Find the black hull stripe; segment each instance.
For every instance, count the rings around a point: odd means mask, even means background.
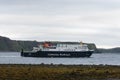
[[[21,52],[21,56],[26,57],[90,57],[92,55],[93,51],[74,51],[76,52],[68,51],[40,51],[36,52]]]

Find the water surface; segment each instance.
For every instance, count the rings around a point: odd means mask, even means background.
[[[120,53],[109,53],[95,54],[96,53],[92,54],[93,55],[89,58],[44,58],[28,57],[21,57],[19,52],[0,52],[0,64],[42,64],[40,63],[48,64],[52,64],[50,63],[55,64],[64,64],[69,65],[67,64],[72,65],[78,65],[82,64],[86,65],[85,64],[91,65],[95,64],[93,65],[98,65],[100,64],[107,65],[105,64],[110,65],[120,65]]]

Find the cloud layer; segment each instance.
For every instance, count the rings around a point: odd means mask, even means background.
[[[120,1],[118,0],[69,0],[0,0],[0,35],[10,37],[11,39],[22,40],[36,40],[40,41],[49,40],[68,41],[79,41],[90,42],[94,43],[99,47],[111,47],[120,46],[120,22],[119,24],[120,18]]]

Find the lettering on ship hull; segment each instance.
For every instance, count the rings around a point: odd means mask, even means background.
[[[48,56],[72,56],[69,54],[48,54]]]

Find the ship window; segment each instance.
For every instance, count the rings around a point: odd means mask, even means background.
[[[60,47],[60,44],[58,44],[57,47]]]
[[[66,46],[67,48],[67,43]]]
[[[77,47],[74,48],[77,49]]]
[[[49,47],[49,49],[56,49],[56,47]]]

